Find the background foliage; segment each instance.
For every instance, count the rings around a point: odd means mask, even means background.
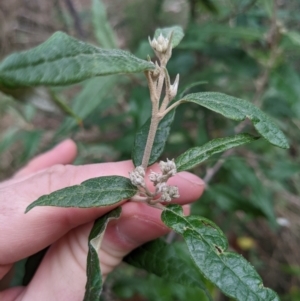
[[[0,2],[0,53],[2,58],[13,51],[27,49],[44,41],[56,30],[62,30],[76,37],[104,48],[117,48],[128,49],[138,57],[145,59],[148,54],[154,56],[146,39],[156,28],[178,24],[184,27],[186,35],[181,43],[175,50],[168,68],[173,79],[178,71],[181,76],[180,88],[182,93],[198,91],[212,91],[221,92],[251,101],[272,117],[287,136],[291,147],[288,151],[273,147],[261,139],[253,144],[217,155],[193,171],[208,183],[204,196],[193,206],[193,211],[215,221],[228,237],[231,249],[243,254],[258,270],[267,286],[281,294],[283,300],[300,300],[300,255],[298,251],[300,238],[300,187],[299,147],[300,141],[300,81],[299,72],[300,64],[299,1],[271,0],[170,0],[82,1],[42,1],[32,0],[24,2],[14,0]],[[128,76],[114,76],[92,79],[76,85],[50,89],[43,88],[35,89],[2,90],[0,101],[0,178],[5,179],[36,154],[49,148],[62,139],[72,137],[79,145],[79,155],[75,164],[129,159],[136,132],[150,116],[150,101],[145,78],[141,73]],[[173,158],[190,147],[202,145],[209,140],[238,133],[249,126],[246,121],[237,127],[237,122],[227,120],[196,105],[182,105],[177,110],[170,137],[166,146],[165,158]],[[167,283],[156,277],[124,265],[113,274],[106,283],[103,299],[118,298],[122,300],[207,300],[202,291]],[[228,300],[211,285],[207,284],[215,300]],[[172,235],[167,240],[177,240]]]

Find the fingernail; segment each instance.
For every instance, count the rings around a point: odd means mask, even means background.
[[[187,172],[181,172],[177,174],[177,176],[183,178],[184,180],[189,182],[193,184],[194,185],[201,186],[205,186],[205,183],[202,179],[195,175],[191,173]]]

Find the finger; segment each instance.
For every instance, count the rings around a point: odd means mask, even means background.
[[[18,183],[17,188],[14,185],[6,186],[1,190],[0,210],[1,214],[0,221],[2,225],[0,237],[0,264],[4,265],[11,263],[35,253],[49,245],[61,237],[71,229],[93,220],[111,210],[114,206],[87,209],[48,207],[37,207],[28,213],[24,214],[26,207],[33,201],[42,195],[70,185],[78,184],[87,179],[93,177],[109,175],[115,175],[126,176],[133,168],[132,161],[123,161],[125,162],[98,164],[83,166],[57,166],[38,173]],[[204,186],[202,181],[194,175],[185,172],[177,174],[172,180],[172,184],[177,185],[182,195],[177,202],[182,204],[191,202],[202,193]],[[13,248],[14,252],[10,252]]]
[[[63,141],[50,150],[34,158],[24,167],[14,175],[14,178],[18,178],[22,177],[54,165],[57,164],[69,164],[73,162],[76,157],[77,153],[77,148],[75,143],[70,139],[68,139]]]
[[[121,259],[130,252],[139,246],[149,241],[153,240],[170,232],[170,230],[161,220],[162,210],[150,206],[146,204],[129,202],[122,205],[122,214],[119,220],[113,221],[109,224],[105,233],[104,240],[101,249],[103,253],[102,272],[105,276],[112,271],[116,265],[114,261],[109,259],[112,257]],[[188,215],[190,211],[190,205],[187,204],[183,206],[184,215]],[[194,201],[198,198],[196,198],[190,202]]]
[[[47,301],[53,300],[54,295],[56,300],[82,300],[86,281],[86,261],[88,249],[87,237],[93,224],[89,223],[81,226],[68,233],[67,236],[61,239],[51,246],[29,286],[25,290],[22,296],[25,300],[31,300],[34,298]],[[156,238],[164,234],[168,233],[169,229],[163,225],[160,219],[161,211],[144,204],[131,202],[122,205],[122,214],[120,219],[115,222],[110,223],[105,233],[99,255],[101,263],[101,270],[104,277],[118,265],[126,254],[143,243]],[[72,285],[67,285],[65,281],[59,279],[66,279]]]

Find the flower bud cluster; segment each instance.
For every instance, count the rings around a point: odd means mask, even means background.
[[[174,160],[170,160],[168,158],[166,162],[162,161],[161,160],[159,164],[163,175],[168,176],[168,178],[175,175],[177,172],[176,166]]]
[[[129,173],[129,177],[131,181],[131,183],[135,186],[140,187],[138,186],[145,187],[145,181],[144,179],[145,175],[145,171],[143,167],[141,166],[137,166],[133,171]]]
[[[140,191],[144,194],[146,193],[151,199],[155,198],[155,202],[169,202],[175,198],[179,198],[179,192],[176,186],[167,185],[168,179],[176,174],[177,170],[176,171],[176,166],[174,160],[168,160],[168,158],[166,162],[160,161],[159,165],[160,167],[161,173],[151,172],[149,176],[150,181],[152,182],[156,188],[155,193],[151,193],[146,186],[145,181],[145,169],[141,166],[137,166],[133,171],[129,173],[129,177],[133,185],[142,188]],[[154,197],[159,196],[158,200]]]
[[[161,196],[161,201],[165,202],[169,202],[173,199],[175,198],[179,198],[180,197],[178,189],[178,187],[174,186],[167,185],[165,182],[163,186],[162,184],[160,188],[162,193]]]
[[[165,53],[167,51],[169,42],[169,39],[164,37],[161,33],[158,38],[153,38],[152,42],[150,38],[150,36],[148,39],[151,46],[154,50],[161,53]]]
[[[160,34],[157,39],[155,38],[154,37],[152,41],[149,36],[149,42],[155,53],[160,60],[160,61],[164,61],[166,62],[170,59],[172,51],[172,47],[171,42],[172,36],[169,38],[164,37],[160,32]]]
[[[160,161],[159,165],[161,170],[161,173],[159,173],[151,172],[149,178],[156,188],[156,192],[161,194],[160,199],[164,202],[168,202],[175,198],[179,198],[179,192],[177,187],[168,185],[166,183],[168,179],[176,174],[177,170],[176,171],[176,166],[174,160],[168,160],[168,158],[166,162]]]

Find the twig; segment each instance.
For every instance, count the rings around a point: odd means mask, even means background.
[[[207,169],[206,174],[203,179],[203,181],[207,184],[209,183],[216,173],[220,170],[224,163],[226,158],[234,153],[234,151],[235,150],[231,149],[227,151],[221,156],[221,157],[213,166],[213,167]]]
[[[65,0],[65,3],[74,21],[74,25],[77,32],[80,38],[83,39],[87,36],[86,35],[82,27],[82,24],[79,16],[76,10],[74,4],[73,6],[72,0]]]

